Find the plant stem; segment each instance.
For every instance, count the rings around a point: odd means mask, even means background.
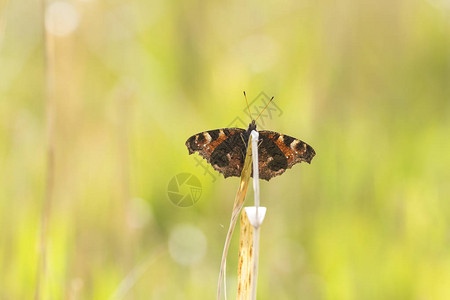
[[[224,274],[226,259],[230,244],[232,235],[240,212],[243,206],[249,183],[251,174],[252,153],[252,149],[250,139],[248,145],[243,168],[241,175],[241,179],[239,188],[235,198],[230,224],[225,242],[221,263],[221,266],[219,274],[217,294],[217,300],[220,300],[222,281]],[[223,292],[226,293],[226,291]]]
[[[54,53],[53,37],[49,35],[45,27],[46,9],[47,5],[46,0],[42,0],[41,4],[42,16],[43,43],[44,47],[44,66],[46,114],[47,138],[46,163],[46,169],[47,173],[45,193],[42,206],[40,230],[39,255],[37,270],[36,283],[34,299],[39,300],[41,297],[42,286],[45,279],[47,264],[47,239],[51,207],[54,187],[54,80],[55,76],[54,71],[54,64],[55,60]]]

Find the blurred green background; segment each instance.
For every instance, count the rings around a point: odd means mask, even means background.
[[[198,155],[189,156],[184,143],[189,136],[205,130],[227,127],[238,116],[248,125],[243,89],[252,101],[262,92],[274,98],[282,113],[266,119],[264,128],[294,136],[313,146],[317,154],[311,165],[301,164],[268,182],[261,182],[261,202],[269,208],[261,233],[258,299],[450,299],[450,4],[449,0],[373,1],[163,1],[159,0],[38,2],[1,0],[0,11],[0,299],[60,299],[214,299],[223,245],[239,178],[225,179],[208,166],[207,173],[197,161]],[[195,175],[201,183],[201,198],[191,207],[178,207],[168,199],[168,184],[175,175],[185,172]],[[238,234],[234,236],[228,260],[228,299],[235,298]],[[45,233],[46,268],[39,272],[41,233]],[[249,192],[247,205],[253,203]]]

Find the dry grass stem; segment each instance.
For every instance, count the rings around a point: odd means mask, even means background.
[[[240,246],[239,251],[238,274],[237,298],[235,298],[239,300],[245,300],[250,299],[251,295],[252,280],[254,279],[253,272],[253,262],[254,258],[253,239],[254,229],[249,220],[244,209],[241,214],[240,229]]]
[[[3,4],[1,8],[0,21],[0,48],[1,50],[2,43],[3,41],[6,28],[7,20],[7,13],[9,6],[9,0],[6,0],[4,4]]]
[[[224,272],[226,263],[226,259],[230,244],[232,235],[240,212],[243,206],[249,183],[251,174],[252,156],[252,150],[250,139],[248,145],[243,168],[241,175],[240,185],[237,193],[235,199],[232,214],[228,231],[225,243],[221,262],[221,266],[219,274],[217,294],[217,300],[221,299],[220,298],[222,286],[222,278],[224,278]],[[226,293],[226,291],[223,292]]]
[[[42,0],[41,6],[42,12],[43,44],[45,49],[44,54],[44,60],[46,107],[47,139],[46,168],[47,173],[45,194],[42,206],[39,243],[39,254],[34,299],[39,300],[41,296],[42,287],[46,276],[47,260],[47,239],[51,207],[54,187],[54,101],[54,88],[55,70],[54,39],[47,31],[45,27],[46,8],[47,4],[45,0]]]
[[[253,248],[250,249],[254,250],[250,252],[250,256],[249,261],[253,257],[252,264],[252,271],[250,274],[249,282],[251,280],[251,298],[252,300],[256,300],[257,288],[258,265],[259,263],[259,249],[260,227],[261,223],[259,215],[260,202],[259,175],[258,151],[258,147],[259,133],[256,131],[252,131],[251,134],[252,149],[253,167],[253,185],[254,189],[255,209],[256,210],[255,219],[253,223],[254,228],[253,243]]]

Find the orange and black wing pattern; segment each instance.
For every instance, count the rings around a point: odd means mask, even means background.
[[[225,128],[202,132],[192,136],[185,142],[190,154],[197,152],[212,165],[213,168],[223,174],[225,178],[232,176],[240,177],[245,159],[245,153],[246,146],[244,142],[244,136],[245,130],[240,128]]]
[[[300,140],[287,135],[280,134],[272,131],[259,131],[259,145],[258,149],[259,159],[259,166],[260,178],[267,180],[267,181],[276,176],[283,174],[287,169],[300,162],[305,162],[310,163],[315,154],[315,152],[313,148],[304,142]]]

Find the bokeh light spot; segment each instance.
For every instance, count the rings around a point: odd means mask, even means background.
[[[206,250],[207,242],[206,238],[204,234],[201,230],[194,226],[189,224],[182,224],[175,227],[170,234],[169,241],[169,252],[172,258],[177,262],[183,265],[192,265],[200,261],[204,257]]]
[[[45,19],[45,25],[46,29],[50,34],[61,37],[66,36],[70,34],[78,27],[79,21],[79,16],[77,12],[74,7],[70,4],[65,2],[60,1],[56,1],[51,4],[47,7]]]
[[[133,198],[130,202],[128,207],[127,214],[127,223],[130,228],[134,229],[138,229],[143,227],[148,224],[153,217],[152,211],[150,206],[144,199],[140,198]]]

